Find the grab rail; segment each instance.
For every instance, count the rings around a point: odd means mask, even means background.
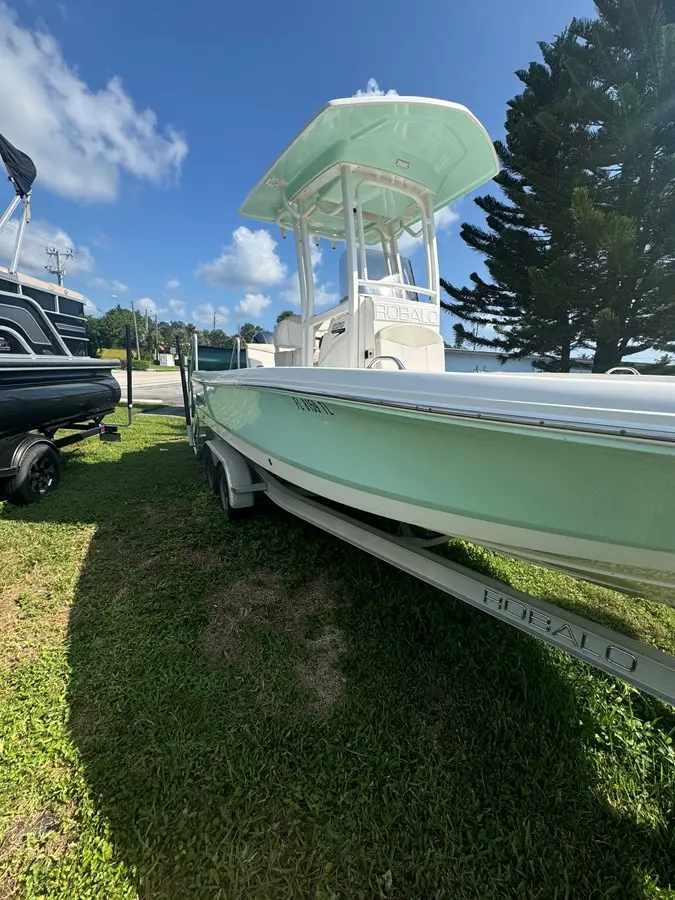
[[[375,363],[382,360],[389,360],[394,362],[397,366],[399,370],[405,370],[405,366],[400,359],[394,356],[388,355],[382,355],[373,358],[369,363],[367,367],[368,369],[372,368]]]

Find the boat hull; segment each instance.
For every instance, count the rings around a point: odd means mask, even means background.
[[[467,418],[416,408],[403,408],[337,398],[324,391],[257,384],[245,374],[207,378],[197,373],[192,377],[201,420],[259,466],[311,492],[347,506],[457,537],[586,579],[675,605],[675,486],[672,475],[675,444]]]
[[[110,366],[103,367],[93,364],[41,366],[32,365],[28,368],[0,368],[0,439],[35,430],[50,432],[73,423],[99,419],[113,411],[121,396],[119,384],[112,374]]]

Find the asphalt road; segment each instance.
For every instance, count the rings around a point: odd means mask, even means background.
[[[174,372],[133,371],[133,401],[154,400],[161,401],[169,405],[183,405],[183,400],[181,388],[179,369]],[[121,385],[123,403],[126,402],[126,372],[118,370],[113,373]]]

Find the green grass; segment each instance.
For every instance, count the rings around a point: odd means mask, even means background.
[[[675,711],[269,507],[237,525],[224,520],[176,420],[141,415],[119,445],[88,442],[69,452],[62,489],[40,506],[19,510],[0,506],[0,897],[126,900],[267,898],[518,898],[674,898],[675,894]],[[524,589],[570,603],[672,648],[675,622],[673,612],[649,607],[637,614],[617,596],[456,543],[448,552]]]

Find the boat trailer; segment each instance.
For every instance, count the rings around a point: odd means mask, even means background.
[[[126,368],[127,392],[127,422],[105,423],[100,419],[82,421],[78,419],[64,422],[57,428],[18,433],[0,440],[0,501],[6,501],[13,505],[26,505],[38,502],[47,494],[57,489],[61,478],[61,449],[96,436],[103,442],[117,442],[121,440],[120,428],[131,427],[133,414],[132,379],[132,355],[129,325],[125,325]],[[71,432],[61,437],[56,437],[59,429]]]
[[[675,656],[633,639],[445,559],[427,549],[439,540],[392,535],[302,493],[275,478],[248,460],[219,436],[191,444],[196,453],[204,461],[210,486],[220,497],[222,507],[230,518],[235,518],[254,507],[257,493],[263,493],[280,508],[338,538],[542,641],[560,649],[675,706]]]
[[[259,494],[263,493],[280,508],[338,538],[525,633],[628,683],[649,694],[675,706],[675,656],[627,636],[446,559],[430,550],[431,546],[448,540],[447,536],[426,538],[391,534],[332,507],[278,479],[246,458],[221,436],[202,432],[187,379],[184,357],[180,347],[178,352],[189,445],[204,464],[209,485],[218,496],[225,514],[233,520],[251,511]]]

